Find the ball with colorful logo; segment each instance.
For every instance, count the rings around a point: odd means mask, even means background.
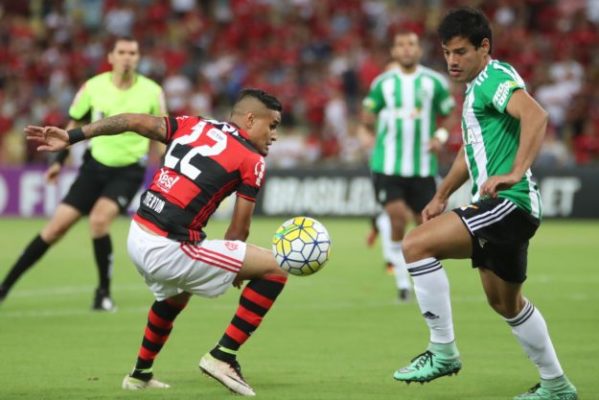
[[[328,232],[322,223],[312,218],[300,216],[288,220],[281,225],[275,232],[272,242],[272,248],[273,254],[279,265],[285,270],[291,274],[301,276],[305,276],[310,275],[322,269],[329,257],[331,242]]]

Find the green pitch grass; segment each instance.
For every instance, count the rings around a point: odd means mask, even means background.
[[[445,263],[450,277],[456,332],[465,367],[459,375],[424,385],[406,385],[392,380],[392,373],[426,348],[428,333],[415,303],[397,304],[393,279],[385,274],[379,249],[367,249],[363,243],[369,224],[364,220],[329,220],[323,220],[333,238],[331,261],[318,275],[303,278],[291,277],[283,294],[254,336],[244,345],[239,356],[245,375],[261,399],[360,399],[421,399],[431,400],[480,399],[509,399],[538,382],[537,374],[504,322],[486,305],[476,272],[471,270],[467,261]],[[0,308],[0,399],[230,399],[232,395],[215,382],[202,376],[196,367],[200,357],[218,340],[235,311],[239,292],[234,288],[219,299],[194,298],[175,324],[174,332],[155,365],[156,377],[173,385],[168,392],[131,393],[120,390],[121,379],[133,366],[152,298],[126,255],[125,242],[128,220],[118,220],[112,235],[115,249],[114,298],[120,308],[113,315],[89,311],[96,275],[86,221],[79,224],[20,281]],[[580,399],[599,399],[596,366],[599,355],[599,259],[598,222],[545,222],[531,244],[529,274],[525,292],[546,318],[563,366],[579,389]],[[21,250],[39,230],[45,221],[0,219],[0,273],[3,277]],[[282,219],[255,219],[250,241],[266,246]],[[213,221],[208,230],[211,237],[219,237],[226,227],[223,222]]]

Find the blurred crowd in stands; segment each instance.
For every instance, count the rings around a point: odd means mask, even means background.
[[[361,100],[374,77],[386,67],[391,34],[398,29],[410,29],[421,35],[424,51],[423,64],[444,72],[445,66],[436,32],[437,23],[446,10],[465,2],[446,0],[52,0],[2,1],[0,5],[0,164],[17,165],[24,163],[45,162],[45,155],[39,154],[23,140],[22,129],[25,124],[65,125],[69,105],[79,85],[94,74],[110,69],[105,57],[115,36],[130,35],[139,40],[142,52],[140,72],[162,83],[171,115],[190,114],[226,118],[223,113],[240,88],[250,86],[272,91],[283,101],[285,110],[280,142],[272,148],[270,163],[289,167],[302,163],[320,162],[339,163],[364,163],[368,156],[356,132]],[[544,166],[599,165],[599,2],[593,0],[488,0],[468,3],[482,8],[492,21],[494,28],[493,57],[509,62],[522,74],[530,91],[549,113],[550,125],[538,162]],[[443,159],[448,164],[460,144],[460,129],[457,125],[452,131]],[[455,85],[456,100],[461,104],[463,87]]]

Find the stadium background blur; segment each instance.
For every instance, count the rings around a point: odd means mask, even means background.
[[[466,3],[481,7],[492,21],[494,30],[493,57],[510,62],[523,76],[530,91],[549,113],[550,125],[537,165],[566,167],[599,163],[599,2],[592,0],[545,1],[539,0],[442,1],[338,0],[47,0],[15,1],[1,0],[0,5],[0,165],[13,166],[46,162],[47,155],[38,153],[24,141],[22,130],[26,124],[66,125],[68,107],[79,85],[94,74],[109,69],[105,56],[115,35],[131,35],[140,41],[142,54],[139,71],[164,85],[170,113],[221,117],[240,88],[247,86],[262,87],[282,98],[286,110],[279,142],[273,149],[268,161],[270,165],[283,168],[314,163],[364,165],[368,157],[356,134],[357,118],[361,100],[373,78],[383,70],[388,60],[389,37],[398,29],[410,29],[421,35],[424,51],[423,64],[445,72],[445,66],[436,33],[437,22],[448,8]],[[461,143],[459,125],[453,128],[443,161],[447,166]],[[452,88],[460,105],[463,88],[456,85]]]
[[[275,228],[292,214],[305,213],[321,218],[320,210],[337,218],[321,217],[333,240],[331,261],[316,277],[292,279],[264,329],[253,336],[243,354],[244,372],[263,400],[396,400],[507,399],[529,387],[537,376],[501,320],[490,313],[477,278],[465,261],[447,261],[453,293],[452,303],[466,367],[458,378],[440,380],[432,385],[400,385],[390,377],[399,364],[422,348],[426,328],[413,302],[405,307],[396,305],[394,282],[384,274],[380,248],[367,249],[363,240],[370,226],[365,215],[374,204],[366,160],[355,131],[361,99],[373,78],[387,65],[390,33],[399,28],[411,28],[422,36],[425,64],[443,72],[445,67],[435,29],[445,10],[464,1],[247,0],[0,0],[0,244],[0,273],[5,273],[22,247],[40,227],[60,197],[58,190],[42,181],[47,156],[26,145],[22,129],[27,124],[66,124],[67,109],[80,83],[108,67],[105,57],[115,35],[131,34],[141,42],[140,71],[164,85],[171,114],[200,114],[220,118],[241,86],[260,86],[282,98],[286,112],[278,143],[272,148],[261,216],[254,219],[250,241],[268,247]],[[563,365],[585,399],[597,398],[596,358],[599,305],[598,245],[599,107],[598,0],[490,0],[467,3],[481,6],[493,22],[495,38],[493,56],[512,63],[550,114],[551,123],[536,171],[546,171],[541,183],[545,216],[593,215],[594,220],[547,220],[531,245],[528,293],[546,316]],[[19,286],[0,310],[0,399],[131,399],[118,387],[139,344],[139,327],[144,325],[151,296],[126,254],[127,218],[120,218],[113,229],[115,248],[114,292],[119,312],[98,315],[89,311],[89,295],[96,282],[86,224],[78,224]],[[171,341],[156,367],[157,376],[173,385],[168,396],[179,399],[231,399],[220,386],[198,379],[197,360],[229,320],[239,292],[233,290],[211,302],[196,299],[178,323],[175,340]],[[454,127],[443,161],[447,167],[460,143],[459,127]],[[217,218],[209,226],[210,237],[222,237],[228,223]],[[329,177],[321,167],[315,174],[290,167],[316,164],[334,170]],[[146,399],[163,399],[163,393],[143,393]],[[460,105],[462,86],[452,88]]]

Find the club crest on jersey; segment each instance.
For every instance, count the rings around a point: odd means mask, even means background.
[[[175,176],[170,174],[169,170],[162,168],[160,171],[160,175],[156,183],[159,188],[163,191],[168,193],[180,178],[179,176]]]
[[[265,169],[265,164],[263,159],[261,158],[256,164],[254,168],[254,172],[256,177],[256,184],[257,186],[261,186],[262,181],[264,177]]]
[[[237,250],[239,246],[238,243],[230,241],[226,241],[225,244],[225,246],[228,250],[233,251]]]
[[[424,88],[422,87],[418,90],[416,90],[415,95],[417,100],[421,102],[427,101],[433,97],[433,93],[428,88]]]

